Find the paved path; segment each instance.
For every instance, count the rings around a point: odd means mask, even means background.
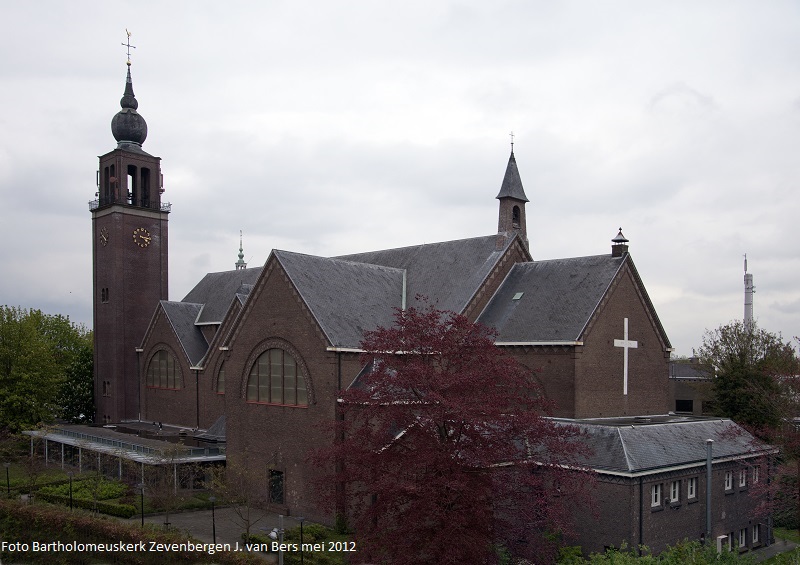
[[[769,546],[758,549],[750,554],[754,559],[757,564],[777,555],[781,553],[784,553],[792,551],[798,547],[796,543],[787,540],[776,538],[775,543]]]
[[[215,508],[213,519],[211,510],[201,510],[169,514],[170,528],[186,532],[198,540],[209,543],[228,543],[235,548],[238,541],[239,547],[243,547],[242,534],[245,530],[241,520],[231,507]],[[279,525],[279,515],[258,510],[251,510],[251,533],[265,535]],[[144,519],[146,523],[163,526],[166,518],[165,514],[145,515]],[[288,529],[300,524],[294,518],[284,517],[284,528]],[[139,515],[125,521],[132,524],[141,524],[141,516]],[[268,562],[276,562],[275,555],[259,554]]]

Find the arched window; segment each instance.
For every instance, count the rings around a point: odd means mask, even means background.
[[[519,206],[514,206],[512,210],[512,223],[513,227],[517,228],[520,227],[520,219],[521,217],[520,210]]]
[[[299,373],[296,361],[289,353],[281,349],[274,348],[266,351],[260,355],[253,365],[250,372],[247,389],[247,401],[252,402],[304,406],[308,405],[306,384],[304,378]]]
[[[171,389],[181,389],[181,382],[180,371],[176,360],[170,353],[164,350],[160,350],[154,354],[150,361],[147,372],[147,379],[146,383],[148,387]]]
[[[225,394],[225,367],[223,362],[219,370],[217,380],[216,392],[220,394]]]

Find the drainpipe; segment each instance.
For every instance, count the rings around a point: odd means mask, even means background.
[[[196,426],[198,430],[200,427],[200,412],[199,389],[199,370],[195,368],[196,386]]]
[[[402,275],[402,287],[401,306],[401,310],[404,311],[406,310],[407,298],[407,272],[404,268]]]
[[[144,350],[139,347],[135,348],[137,359],[137,366],[136,373],[137,377],[138,409],[138,421],[141,422],[142,420],[141,414],[142,402],[141,394],[142,390],[142,382],[146,379],[142,379],[141,368],[141,354]]]
[[[638,550],[639,556],[642,556],[642,547],[644,546],[643,531],[643,511],[644,507],[643,496],[643,478],[641,475],[639,478],[639,496],[640,500],[639,517],[639,537]]]
[[[706,450],[706,537],[707,543],[711,543],[711,532],[712,526],[711,522],[712,486],[712,459],[713,439],[707,439],[706,444],[707,449]]]

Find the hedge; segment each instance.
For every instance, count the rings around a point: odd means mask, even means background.
[[[74,507],[86,509],[94,511],[96,507],[98,512],[109,515],[124,518],[130,518],[137,514],[138,510],[135,506],[128,504],[120,504],[102,501],[97,501],[95,507],[95,501],[84,499],[78,499],[73,496],[72,504]],[[35,496],[38,500],[70,506],[70,497],[40,491]]]
[[[44,543],[60,541],[64,543],[131,543],[144,542],[148,548],[150,541],[163,544],[199,542],[179,532],[167,532],[124,523],[116,519],[71,512],[59,507],[44,505],[29,505],[14,501],[0,499],[0,539],[10,543]],[[217,552],[213,554],[195,551],[143,552],[70,553],[66,552],[0,552],[0,560],[4,563],[29,563],[50,565],[84,563],[111,563],[145,565],[156,565],[178,563],[217,563],[221,565],[252,565],[263,563],[258,557],[242,552]]]

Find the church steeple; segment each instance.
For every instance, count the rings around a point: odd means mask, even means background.
[[[512,141],[512,148],[500,191],[496,198],[500,201],[499,206],[499,212],[498,235],[509,237],[514,233],[518,234],[527,247],[528,243],[525,212],[525,204],[529,201],[524,191],[514,155]]]

